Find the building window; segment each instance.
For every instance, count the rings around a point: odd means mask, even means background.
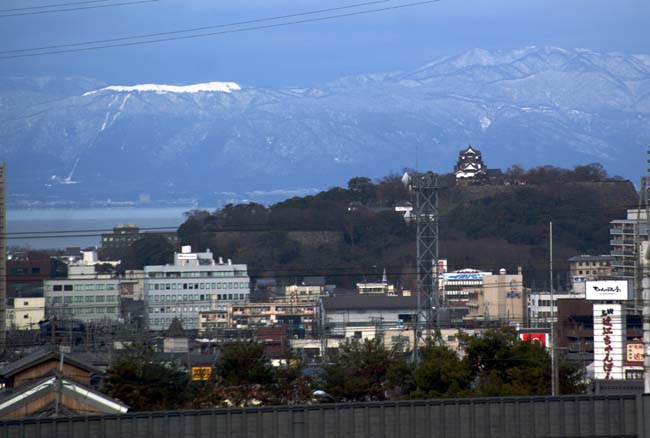
[[[69,284],[68,285],[64,285],[63,288],[64,291],[72,291],[73,289],[73,285]]]

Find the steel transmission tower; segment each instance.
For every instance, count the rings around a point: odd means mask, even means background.
[[[439,281],[438,261],[439,257],[439,219],[438,196],[438,176],[429,172],[424,174],[404,175],[403,182],[414,193],[416,198],[414,216],[417,227],[417,318],[415,326],[414,353],[417,361],[417,351],[419,342],[423,340],[431,341],[436,325],[436,313],[440,304],[440,299],[438,291]]]

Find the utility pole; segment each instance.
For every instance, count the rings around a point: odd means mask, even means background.
[[[7,297],[6,290],[6,282],[7,278],[6,265],[6,192],[5,188],[6,176],[6,168],[4,162],[0,164],[0,353],[4,353],[6,346],[6,301]]]
[[[556,327],[555,318],[556,318],[555,313],[554,292],[553,283],[553,225],[551,220],[549,223],[549,270],[550,290],[551,328],[551,363],[552,395],[555,396],[559,394],[559,380],[556,350],[556,338],[555,325]]]

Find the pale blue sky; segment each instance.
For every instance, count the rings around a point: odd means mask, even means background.
[[[442,0],[437,3],[355,17],[212,37],[125,48],[115,48],[98,51],[0,61],[0,75],[83,75],[114,84],[152,82],[181,84],[211,81],[232,81],[258,86],[311,85],[351,74],[413,68],[437,57],[458,53],[471,48],[508,49],[532,45],[552,45],[562,47],[584,47],[599,51],[618,51],[628,53],[650,53],[650,2],[646,0],[543,0]],[[0,18],[0,50],[7,50],[204,26],[354,4],[361,0],[245,1],[161,0],[156,3],[44,15]],[[2,9],[60,3],[67,0],[3,0]],[[403,4],[410,0],[392,0],[375,7]]]

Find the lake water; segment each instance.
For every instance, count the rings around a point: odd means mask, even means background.
[[[117,208],[83,209],[11,209],[7,210],[7,246],[13,246],[30,247],[34,249],[62,248],[76,246],[83,247],[100,246],[100,234],[112,231],[113,227],[119,224],[134,224],[142,229],[151,228],[167,228],[174,231],[184,220],[183,214],[194,207],[170,207],[168,208]],[[30,234],[15,234],[17,233],[32,233]]]

